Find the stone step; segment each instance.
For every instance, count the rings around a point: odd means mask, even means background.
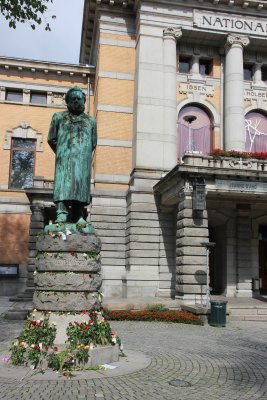
[[[255,321],[267,322],[267,315],[229,315],[228,320],[229,321]]]
[[[228,309],[229,313],[231,316],[240,315],[248,316],[251,315],[251,316],[256,315],[266,315],[267,317],[267,307],[261,307],[263,308],[257,307],[252,307],[254,308],[246,307],[248,308],[243,307],[245,308],[230,308]]]

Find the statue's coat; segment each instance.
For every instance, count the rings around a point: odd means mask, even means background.
[[[90,203],[90,188],[91,170],[92,154],[97,144],[96,121],[94,117],[90,117],[84,113],[77,115],[73,115],[68,111],[53,114],[48,136],[48,142],[56,155],[55,167],[54,198],[54,202],[65,201],[77,201],[88,204]]]

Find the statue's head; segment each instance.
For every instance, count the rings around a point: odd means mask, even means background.
[[[82,113],[84,111],[85,107],[86,96],[82,90],[79,86],[75,86],[68,90],[66,94],[65,98],[69,112],[73,114],[78,115]]]

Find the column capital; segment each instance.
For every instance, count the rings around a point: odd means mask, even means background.
[[[235,34],[229,34],[227,37],[226,47],[230,47],[235,44],[237,44],[243,47],[244,47],[248,46],[250,42],[249,37],[241,35]]]
[[[182,36],[182,30],[181,28],[177,28],[173,27],[169,26],[171,27],[166,27],[163,31],[163,38],[171,38],[177,40]]]

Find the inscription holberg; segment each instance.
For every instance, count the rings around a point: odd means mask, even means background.
[[[220,14],[202,13],[194,10],[194,17],[193,24],[199,28],[224,31],[229,32],[235,32],[248,34],[260,36],[266,36],[267,32],[267,21],[260,20],[251,18],[242,18],[230,16],[226,14]]]

